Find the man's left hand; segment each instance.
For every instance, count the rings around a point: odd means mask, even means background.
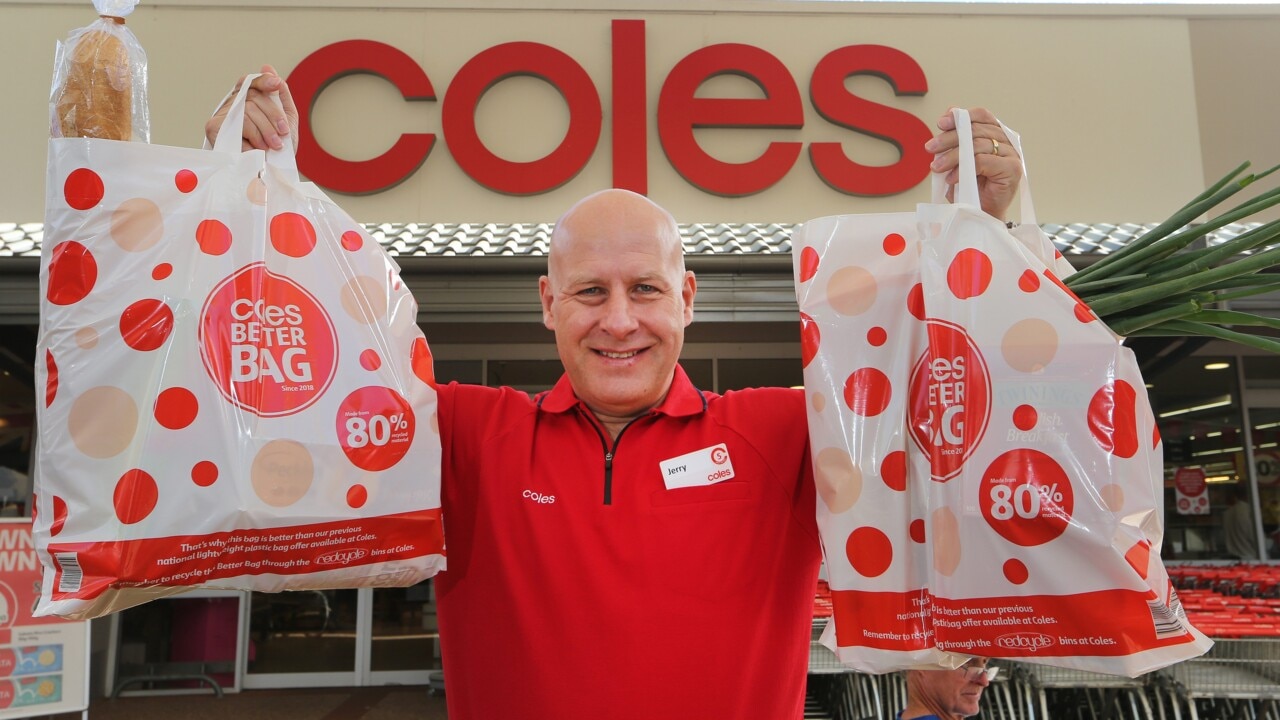
[[[994,115],[984,108],[973,108],[968,111],[971,119],[977,178],[981,207],[987,213],[1003,221],[1009,208],[1017,194],[1022,172],[1021,159]],[[954,119],[949,109],[937,122],[940,132],[925,145],[925,150],[936,155],[930,167],[933,172],[945,173],[944,179],[949,187],[948,200],[952,199],[955,184],[958,180],[958,142]]]

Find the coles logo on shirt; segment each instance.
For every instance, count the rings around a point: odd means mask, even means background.
[[[336,334],[331,318],[314,296],[288,277],[269,272],[262,261],[245,266],[218,284],[205,301],[200,320],[200,348],[205,368],[223,396],[236,405],[264,417],[291,415],[304,409],[320,398],[332,382],[336,372],[337,348]]]
[[[914,366],[910,380],[910,434],[917,446],[931,457],[932,477],[939,481],[949,480],[957,474],[981,441],[990,419],[991,397],[990,376],[981,352],[961,326],[930,318],[927,323],[929,346]]]

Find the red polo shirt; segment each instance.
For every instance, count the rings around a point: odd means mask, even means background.
[[[632,422],[614,440],[576,397],[566,376],[550,391],[532,398],[515,390],[451,384],[440,388],[439,421],[443,446],[443,505],[449,569],[438,577],[441,638],[450,720],[672,720],[680,718],[786,720],[802,718],[813,597],[820,557],[802,392],[776,388],[730,392],[723,396],[697,391],[678,366],[671,390],[661,406]]]

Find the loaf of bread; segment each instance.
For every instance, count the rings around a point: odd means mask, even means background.
[[[76,39],[74,46],[68,49],[69,54],[61,87],[55,91],[55,114],[61,137],[81,137],[130,141],[133,133],[133,93],[129,49],[118,33],[111,32],[108,25],[105,29],[89,28]],[[109,22],[124,23],[120,18],[107,18]]]

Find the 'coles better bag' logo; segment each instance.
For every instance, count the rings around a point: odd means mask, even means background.
[[[206,299],[200,318],[200,345],[204,366],[224,397],[236,405],[264,417],[291,415],[313,404],[330,386],[336,371],[337,350],[336,333],[330,317],[314,296],[288,277],[269,272],[262,262],[247,265],[220,283]]]
[[[990,419],[991,397],[990,377],[981,353],[962,327],[945,321],[930,319],[927,326],[929,348],[919,359],[913,369],[910,381],[910,433],[917,446],[931,457],[932,477],[945,482],[956,475],[981,441]]]

